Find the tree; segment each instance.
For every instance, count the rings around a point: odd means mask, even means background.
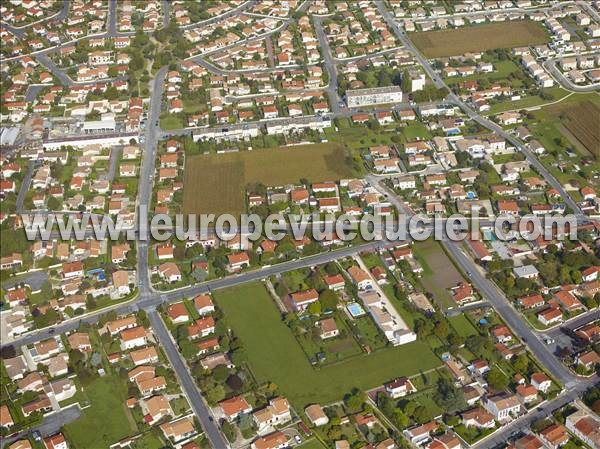
[[[335,310],[338,303],[338,297],[336,293],[331,290],[327,289],[321,293],[319,297],[319,301],[323,310]]]
[[[455,387],[451,380],[445,377],[441,377],[437,383],[437,390],[434,396],[434,400],[441,408],[450,413],[463,409],[467,405],[462,391]]]
[[[508,379],[506,375],[497,367],[493,367],[488,373],[487,378],[488,385],[495,390],[504,390],[508,385]]]
[[[229,442],[232,443],[236,440],[237,433],[234,425],[225,420],[221,425],[221,429],[223,433],[226,437]]]
[[[409,73],[407,69],[405,69],[402,75],[401,88],[404,93],[410,93],[412,89],[412,84],[411,79]]]
[[[219,385],[215,385],[214,387],[207,390],[206,392],[206,396],[207,400],[211,405],[215,405],[220,401],[222,401],[225,397],[225,390],[223,386]]]
[[[322,304],[318,301],[315,301],[308,306],[308,312],[313,315],[320,315],[322,310],[321,305]]]
[[[226,365],[218,365],[213,369],[212,374],[215,380],[220,383],[224,382],[229,376],[229,370]]]
[[[520,373],[524,373],[527,371],[529,364],[529,360],[526,354],[520,354],[516,359],[513,364],[513,368],[518,372]]]

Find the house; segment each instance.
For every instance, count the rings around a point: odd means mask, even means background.
[[[137,326],[137,321],[135,316],[131,315],[132,316],[127,316],[107,323],[106,327],[112,337],[115,335],[126,329],[129,329]]]
[[[136,377],[135,381],[142,396],[145,397],[157,392],[163,390],[167,387],[166,379],[162,376],[149,378],[145,377]]]
[[[512,416],[519,414],[521,410],[521,403],[515,394],[503,393],[488,397],[483,402],[483,407],[491,413],[496,421],[504,422],[512,419]]]
[[[287,448],[290,438],[280,431],[276,431],[268,435],[259,438],[252,442],[251,449],[280,449]]]
[[[563,425],[559,424],[553,424],[543,429],[539,434],[540,439],[548,446],[552,449],[558,449],[569,441],[569,436],[566,429]]]
[[[126,329],[120,332],[121,342],[121,349],[124,350],[132,349],[141,346],[145,346],[147,343],[147,334],[146,329],[142,326],[138,326],[128,329]]]
[[[534,265],[525,265],[518,267],[514,267],[513,270],[514,275],[518,278],[534,279],[538,278],[539,274],[538,270],[536,269]]]
[[[540,372],[537,372],[531,375],[531,384],[539,391],[543,393],[547,393],[552,386],[552,382],[550,378],[545,374]]]
[[[385,391],[390,398],[395,399],[406,396],[417,391],[411,381],[406,377],[400,377],[384,385]]]
[[[554,293],[553,297],[562,308],[567,311],[570,312],[576,311],[584,308],[583,304],[570,292],[565,290],[561,290]]]
[[[584,410],[578,410],[578,411],[568,416],[567,416],[565,425],[568,430],[590,447],[594,449],[600,449],[600,420]]]
[[[504,126],[509,125],[517,124],[521,121],[520,114],[517,112],[505,112],[501,114],[500,114],[496,117],[499,123]]]
[[[369,275],[364,270],[357,266],[351,266],[347,271],[351,278],[357,286],[359,290],[364,290],[368,289],[373,288],[373,281]]]
[[[67,262],[62,265],[62,274],[64,279],[69,279],[83,276],[84,273],[83,268],[83,262],[79,261],[73,262]]]
[[[315,326],[319,327],[320,333],[320,338],[323,340],[335,337],[339,335],[339,330],[337,326],[336,322],[334,318],[327,318],[317,322]]]
[[[167,262],[160,265],[158,269],[160,278],[169,283],[174,283],[180,281],[182,278],[181,273],[176,263],[171,262]]]
[[[289,297],[291,305],[293,310],[297,312],[303,312],[307,309],[310,304],[319,300],[318,292],[314,289],[310,289],[308,290],[302,291],[290,294]]]
[[[46,449],[68,449],[68,445],[66,440],[62,433],[58,433],[44,438],[43,442]]]
[[[8,429],[14,425],[14,421],[10,412],[7,405],[1,405],[0,408],[0,428],[4,428]]]
[[[319,404],[313,404],[305,408],[305,413],[310,422],[313,426],[318,427],[327,424],[329,421],[329,419]]]
[[[169,401],[165,395],[156,395],[140,401],[141,408],[144,415],[144,420],[148,425],[152,425],[167,416],[173,417],[175,415],[170,405]]]
[[[70,347],[81,352],[90,352],[92,348],[91,342],[88,334],[83,332],[75,332],[70,335],[67,338]]]
[[[230,422],[234,420],[242,414],[246,414],[252,412],[252,408],[243,396],[235,396],[233,397],[219,402],[219,406],[224,417]]]
[[[344,277],[340,274],[335,275],[327,276],[324,279],[325,284],[327,285],[328,289],[336,291],[344,289],[345,285],[345,281]]]
[[[416,445],[420,445],[430,439],[430,434],[438,429],[439,425],[436,421],[433,421],[417,426],[404,430],[404,435],[412,444]]]
[[[228,267],[230,271],[237,271],[250,266],[250,260],[249,255],[245,252],[240,252],[238,253],[228,255]]]
[[[592,370],[595,366],[600,365],[600,356],[595,351],[591,350],[579,354],[576,358],[576,362],[577,366],[581,366],[588,371]]]
[[[212,316],[208,316],[200,319],[188,326],[187,330],[188,332],[188,338],[193,339],[201,337],[205,337],[215,332],[215,321]]]
[[[461,413],[462,423],[467,427],[475,427],[481,429],[491,429],[495,427],[495,420],[493,415],[482,407],[477,407],[470,410]]]
[[[465,282],[461,282],[456,286],[451,288],[452,297],[456,304],[460,306],[475,299],[474,295],[473,290],[470,284]]]
[[[259,435],[270,429],[274,426],[284,424],[291,420],[290,406],[286,398],[281,397],[277,397],[270,400],[268,406],[253,413],[253,419],[257,426]]]
[[[506,325],[498,325],[491,328],[491,333],[494,338],[496,342],[505,343],[509,342],[513,339],[512,334],[509,329]]]
[[[540,307],[544,305],[545,301],[541,294],[537,293],[528,295],[517,298],[517,302],[519,306],[526,310]]]
[[[189,314],[186,307],[184,303],[177,303],[170,305],[167,309],[167,314],[171,320],[172,324],[177,324],[189,321]]]
[[[458,437],[451,431],[447,431],[447,432],[434,438],[433,441],[426,446],[426,449],[462,449],[461,443]]]
[[[190,416],[186,416],[170,422],[162,424],[160,427],[162,431],[164,436],[170,441],[174,443],[188,439],[196,433],[193,420]]]
[[[194,305],[199,315],[207,315],[213,313],[215,310],[215,308],[211,298],[209,295],[204,295],[200,294],[202,295],[197,295],[194,299]]]
[[[514,444],[515,449],[544,449],[544,445],[534,434],[528,434],[516,440]]]
[[[551,306],[537,314],[537,319],[545,326],[550,326],[557,323],[561,323],[563,320],[563,315],[561,311],[558,307]]]
[[[524,404],[528,404],[534,402],[538,400],[538,394],[537,390],[534,386],[530,385],[521,385],[516,386],[516,391],[517,395]]]
[[[157,363],[159,359],[158,354],[154,346],[147,347],[132,351],[128,354],[131,360],[135,366],[139,366],[147,364]]]
[[[590,282],[598,280],[599,275],[600,271],[600,266],[592,266],[582,271],[582,280],[585,282]]]

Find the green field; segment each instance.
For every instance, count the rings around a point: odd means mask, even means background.
[[[321,368],[313,368],[309,363],[292,333],[282,320],[267,291],[261,283],[255,282],[238,287],[215,292],[215,299],[223,310],[228,324],[244,344],[251,369],[259,382],[271,381],[278,385],[281,394],[289,398],[297,408],[301,408],[310,403],[317,402],[325,404],[340,400],[355,387],[364,390],[375,387],[398,376],[409,376],[440,366],[440,361],[424,343],[417,342],[392,348],[386,348],[367,355],[360,355],[337,364]]]
[[[456,305],[452,298],[448,289],[464,279],[448,257],[438,242],[431,238],[425,241],[416,243],[414,248],[416,257],[423,267],[423,274],[422,278],[424,287],[428,292],[432,294],[439,304],[447,308],[452,307]]]
[[[265,149],[225,154],[208,154],[189,157],[186,162],[184,181],[184,200],[183,210],[185,214],[212,213],[216,214],[231,213],[242,213],[245,209],[245,190],[248,184],[260,182],[267,186],[279,186],[291,183],[297,183],[304,177],[310,182],[333,181],[352,176],[351,161],[348,160],[344,147],[335,143],[323,143],[321,144],[292,146],[272,149]]]
[[[127,385],[118,377],[108,375],[93,381],[85,390],[92,406],[83,410],[81,418],[65,426],[65,432],[76,448],[93,448],[106,447],[128,436],[135,434],[137,430],[130,425],[128,414],[125,404],[127,397]]]
[[[473,335],[478,335],[478,331],[464,314],[460,314],[449,318],[448,319],[451,325],[457,333],[459,335],[466,338]]]
[[[542,44],[550,40],[542,25],[532,21],[513,21],[502,23],[495,23],[445,30],[411,33],[410,38],[417,48],[428,58],[436,58],[459,55],[469,52],[480,52],[502,48],[510,48]]]

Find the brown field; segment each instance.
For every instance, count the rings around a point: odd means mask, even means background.
[[[564,105],[557,105],[550,108],[551,112],[560,118],[561,127],[564,127],[566,137],[575,144],[582,147],[588,152],[596,158],[600,158],[600,108],[597,104],[590,101],[584,101],[575,103],[568,103]]]
[[[215,213],[215,214],[244,212],[246,208],[245,191],[248,184],[260,182],[267,186],[276,186],[299,182],[302,177],[311,182],[334,180],[352,176],[351,166],[347,159],[344,147],[335,143],[321,143],[323,144],[305,145],[248,151],[225,154],[214,154],[194,156],[187,159],[185,168],[183,209],[185,214]]]
[[[496,23],[445,30],[411,33],[410,38],[417,48],[428,58],[435,58],[459,55],[469,52],[478,52],[502,48],[511,48],[515,47],[542,44],[549,41],[548,35],[541,25],[532,21],[512,21],[514,22]]]

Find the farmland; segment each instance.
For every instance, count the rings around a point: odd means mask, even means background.
[[[392,348],[387,347],[367,355],[361,354],[336,364],[321,368],[312,367],[290,330],[282,320],[268,293],[261,283],[255,282],[237,287],[215,292],[216,303],[223,309],[228,325],[244,344],[250,368],[259,382],[271,381],[279,386],[281,394],[289,398],[295,406],[301,408],[313,402],[326,403],[340,400],[355,387],[362,389],[372,388],[398,376],[410,376],[435,367],[441,363],[425,343],[417,342]]]
[[[412,33],[410,37],[415,46],[428,58],[435,58],[458,55],[470,52],[479,52],[501,48],[509,48],[542,44],[549,41],[548,35],[540,24],[530,21],[515,21],[506,23],[496,23],[455,29]]]
[[[561,104],[549,107],[549,111],[560,119],[560,126],[564,128],[563,132],[569,140],[573,141],[574,145],[580,145],[597,159],[600,155],[600,126],[598,126],[600,118],[600,106],[596,103],[586,100],[581,102]]]
[[[267,186],[276,186],[299,182],[304,177],[310,182],[317,182],[327,180],[335,180],[352,176],[351,162],[348,161],[344,147],[335,143],[323,143],[312,145],[303,145],[224,154],[209,154],[190,157],[186,163],[184,182],[184,213],[212,213],[216,214],[229,213],[242,213],[245,209],[245,189],[248,184],[260,182]]]
[[[423,268],[423,284],[426,290],[431,293],[439,304],[446,308],[454,306],[455,304],[450,295],[448,289],[454,286],[463,279],[461,275],[447,256],[438,242],[432,239],[421,242],[415,243],[415,255]]]

